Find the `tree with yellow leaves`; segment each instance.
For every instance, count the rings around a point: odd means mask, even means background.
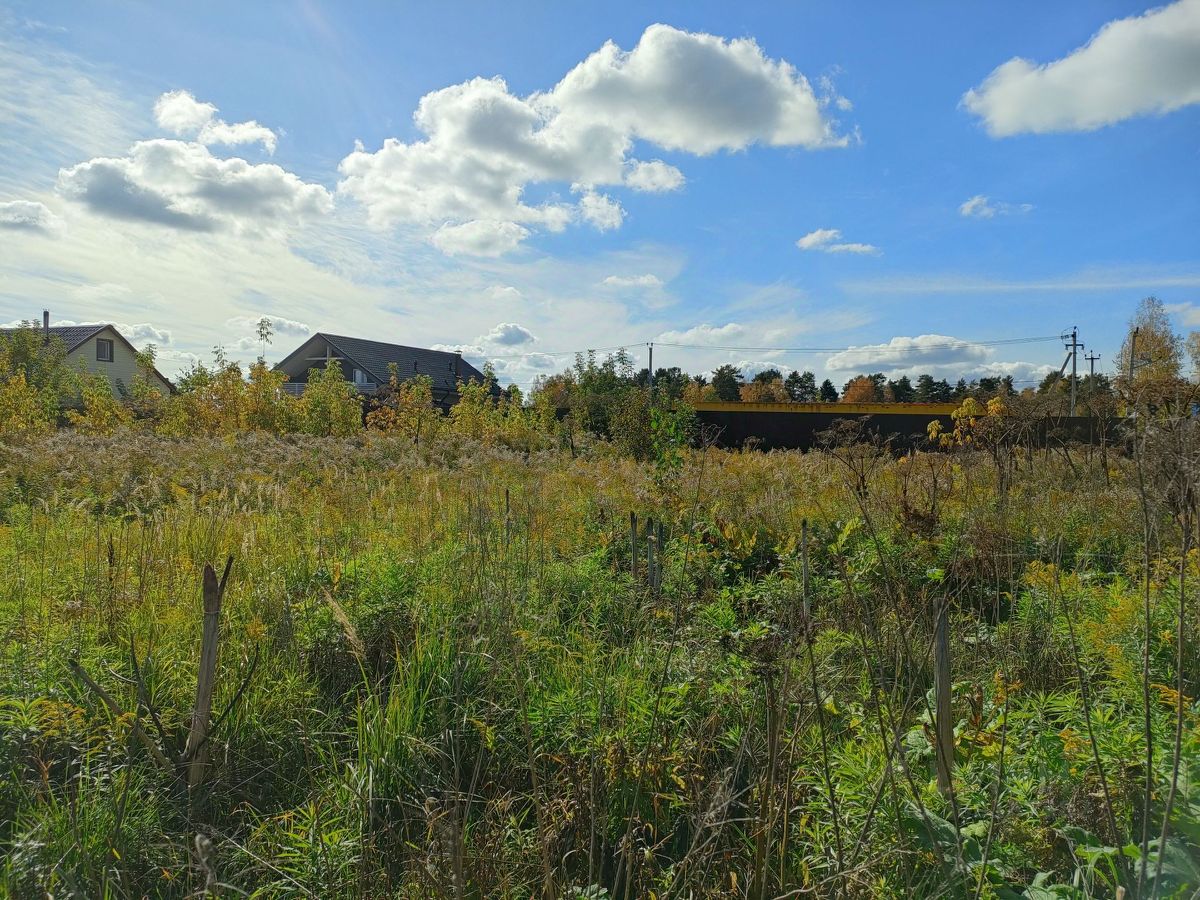
[[[81,433],[93,435],[110,435],[119,428],[129,424],[133,418],[132,410],[115,396],[108,378],[104,374],[84,373],[81,377],[81,403],[79,409],[72,409],[67,412],[68,421]]]
[[[431,377],[424,375],[418,375],[404,380],[400,379],[397,365],[393,362],[389,367],[389,384],[366,417],[367,427],[406,436],[418,445],[423,438],[428,440],[434,437],[443,417],[433,402]]]

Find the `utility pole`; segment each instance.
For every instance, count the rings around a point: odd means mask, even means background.
[[[1076,413],[1077,381],[1077,367],[1078,351],[1085,346],[1077,340],[1077,329],[1074,325],[1070,334],[1070,343],[1065,345],[1070,354],[1070,359],[1072,370],[1070,389],[1070,396],[1069,415],[1073,417]]]
[[[653,342],[648,342],[649,351],[648,358],[648,375],[649,391],[651,404],[653,404],[654,392],[654,375],[653,352]]]
[[[1098,354],[1086,354],[1084,358],[1089,364],[1089,375],[1093,380],[1094,384],[1095,368],[1095,363],[1102,357]]]
[[[1131,394],[1133,389],[1133,378],[1135,366],[1136,347],[1138,335],[1140,330],[1139,326],[1135,328],[1132,333],[1130,341],[1130,349],[1128,361],[1128,387]]]

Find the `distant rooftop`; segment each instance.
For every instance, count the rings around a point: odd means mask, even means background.
[[[110,327],[108,323],[62,326],[51,326],[48,330],[51,335],[60,338],[65,345],[68,352],[72,351],[105,327]],[[14,328],[2,328],[0,333],[13,333],[19,330]],[[43,332],[43,327],[39,324],[34,323],[36,331]]]

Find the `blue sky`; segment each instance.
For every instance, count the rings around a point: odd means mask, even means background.
[[[258,350],[250,323],[263,314],[277,319],[276,359],[315,329],[415,344],[457,346],[521,384],[570,362],[566,351],[656,341],[655,363],[701,372],[724,362],[811,369],[840,383],[859,371],[1007,374],[1034,380],[1064,356],[1058,341],[988,347],[954,343],[1054,335],[1074,325],[1107,370],[1138,299],[1158,295],[1184,332],[1200,324],[1200,0],[1156,8],[1119,2],[863,4],[350,4],[0,3],[0,322],[32,317],[48,306],[57,321],[119,321],[137,342],[155,341],[168,375],[220,344],[249,360]],[[819,348],[807,353],[725,348]]]

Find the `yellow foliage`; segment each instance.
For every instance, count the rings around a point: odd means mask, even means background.
[[[108,435],[132,421],[133,416],[132,411],[114,396],[108,378],[100,374],[83,375],[82,390],[82,409],[68,411],[67,416],[70,423],[82,433],[96,435]]]
[[[55,420],[55,404],[48,402],[44,395],[27,382],[23,371],[18,371],[0,383],[0,437],[31,436],[47,433],[54,429]]]

